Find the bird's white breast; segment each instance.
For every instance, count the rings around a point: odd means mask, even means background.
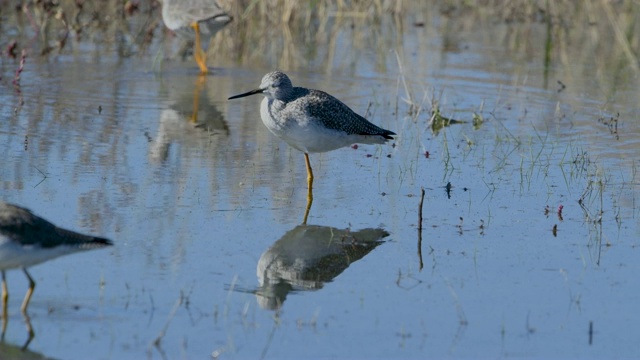
[[[25,245],[0,235],[0,270],[27,267],[67,254],[83,250],[78,247],[74,247],[66,245],[56,246],[57,247],[44,248],[38,245]]]

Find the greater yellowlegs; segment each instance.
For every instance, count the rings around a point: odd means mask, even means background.
[[[166,26],[180,35],[191,40],[195,40],[194,49],[194,57],[200,68],[202,74],[206,74],[208,70],[206,63],[206,53],[202,48],[202,41],[207,45],[211,38],[215,34],[230,22],[232,21],[232,17],[222,10],[218,4],[212,0],[164,0],[162,7],[162,14],[163,20]]]
[[[2,286],[3,320],[6,321],[8,293],[5,275],[6,270],[21,267],[29,282],[29,287],[21,307],[22,314],[26,314],[29,302],[35,287],[35,283],[26,268],[60,256],[76,252],[106,247],[114,244],[110,240],[81,234],[58,227],[44,219],[33,214],[30,210],[0,201],[0,268],[2,275]]]
[[[308,188],[310,197],[313,178],[313,174],[308,155],[310,153],[326,152],[357,143],[368,144],[381,144],[393,139],[394,132],[378,127],[356,113],[343,103],[334,97],[322,91],[293,86],[288,76],[280,71],[276,71],[265,74],[258,89],[230,97],[229,100],[262,93],[265,97],[261,104],[260,112],[262,121],[272,133],[283,140],[292,147],[304,153],[307,172]]]

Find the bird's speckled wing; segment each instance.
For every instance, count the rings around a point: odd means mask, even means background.
[[[296,94],[301,94],[298,98],[287,103],[287,110],[293,113],[300,112],[296,115],[309,117],[321,122],[326,128],[342,131],[349,135],[379,135],[387,139],[392,139],[391,135],[395,135],[395,133],[376,126],[352,110],[345,104],[334,97],[320,90],[308,90],[301,88],[294,88]]]
[[[25,245],[36,244],[46,248],[57,246],[62,244],[83,247],[97,247],[101,246],[112,245],[111,241],[106,239],[80,234],[72,231],[60,228],[44,219],[37,216],[27,209],[5,203],[0,203],[0,235],[4,236]]]

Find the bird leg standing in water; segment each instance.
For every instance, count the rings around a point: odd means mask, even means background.
[[[3,320],[6,321],[8,294],[5,271],[14,268],[21,268],[29,281],[29,287],[21,307],[21,312],[26,316],[29,303],[35,288],[35,283],[26,268],[60,256],[86,250],[101,248],[113,245],[110,240],[83,234],[60,228],[42,218],[35,215],[27,209],[0,201],[0,270],[2,274],[2,292]]]
[[[21,313],[26,314],[28,306],[29,303],[34,291],[35,287],[35,283],[34,281],[28,272],[26,268],[23,268],[23,272],[27,277],[29,284],[28,290],[26,295],[21,306]]]
[[[314,178],[312,169],[311,167],[309,158],[308,153],[304,153],[307,171],[308,176],[307,178],[309,186],[310,189]]]
[[[195,30],[195,33],[194,56],[195,60],[200,68],[201,72],[203,75],[208,73],[208,69],[206,63],[206,54],[201,46],[200,33],[200,27],[198,22],[191,23],[191,27]]]
[[[257,89],[230,97],[229,100],[262,93],[265,97],[261,103],[260,112],[263,123],[272,133],[283,140],[292,147],[304,153],[307,172],[308,187],[307,206],[304,219],[305,223],[313,198],[312,194],[313,174],[308,153],[326,152],[357,143],[370,144],[382,144],[394,138],[395,133],[377,126],[356,113],[338,99],[323,91],[293,86],[288,76],[280,71],[275,71],[265,75]]]
[[[4,269],[1,273],[2,277],[2,316],[3,320],[2,329],[2,334],[3,336],[6,329],[6,326],[8,314],[8,290],[6,282],[6,275]]]

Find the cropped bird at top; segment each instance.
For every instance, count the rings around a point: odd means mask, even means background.
[[[232,21],[232,17],[223,10],[220,7],[214,0],[164,0],[162,7],[162,17],[166,26],[181,36],[191,40],[195,39],[194,50],[194,56],[195,60],[199,66],[202,74],[208,73],[206,61],[206,53],[202,48],[202,43],[208,44],[211,38],[219,31]]]
[[[22,268],[29,281],[29,287],[20,310],[25,314],[35,287],[35,283],[26,268],[60,256],[76,252],[106,247],[114,244],[110,240],[93,236],[85,235],[58,227],[44,219],[33,214],[30,210],[4,202],[0,200],[0,268],[2,276],[2,288],[3,320],[6,321],[8,293],[5,275],[6,270],[16,268]]]
[[[258,89],[230,97],[229,100],[262,93],[265,97],[261,104],[260,112],[262,121],[272,133],[283,140],[292,147],[304,153],[308,177],[309,198],[312,190],[313,172],[308,158],[308,153],[326,152],[357,143],[368,144],[381,144],[393,139],[395,133],[377,126],[356,113],[339,100],[325,92],[301,87],[293,87],[289,77],[279,70],[265,74]]]

